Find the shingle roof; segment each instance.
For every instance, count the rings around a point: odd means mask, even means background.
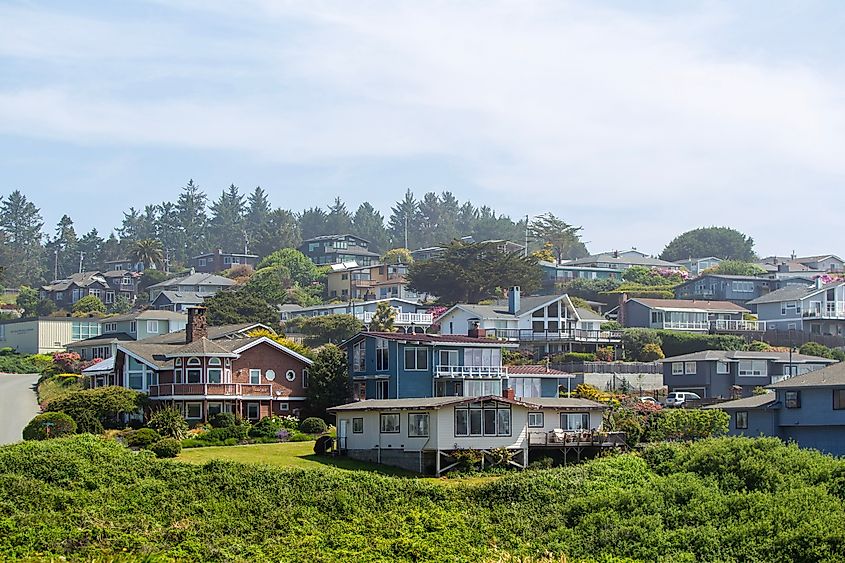
[[[230,286],[236,284],[233,280],[219,275],[207,273],[195,273],[177,277],[149,286],[149,289],[161,289],[173,286],[185,285],[194,286],[202,285],[225,286]]]
[[[213,294],[209,292],[198,293],[200,292],[186,292],[180,291],[164,290],[156,298],[153,302],[158,302],[162,296],[166,298],[169,303],[176,304],[201,304],[207,296],[208,298]]]
[[[122,349],[141,359],[145,362],[159,369],[167,369],[173,367],[169,359],[165,356],[174,349],[174,345],[164,344],[152,344],[145,341],[129,342],[118,345],[118,350]]]
[[[255,329],[265,329],[270,330],[270,328],[260,323],[242,323],[208,327],[208,339],[215,340],[242,336],[245,333]],[[180,344],[185,342],[186,338],[185,330],[178,331],[144,339],[142,342],[152,344]]]
[[[769,389],[785,389],[807,387],[820,387],[845,386],[845,362],[839,362],[826,367],[804,374],[791,377],[767,386]]]
[[[515,316],[521,316],[557,299],[565,298],[565,295],[555,294],[554,295],[520,296],[520,305],[515,315],[509,312],[509,305],[507,300],[498,300],[491,304],[458,304],[458,306],[476,313],[485,318],[515,318]]]
[[[136,340],[135,337],[123,332],[117,333],[109,333],[98,336],[92,337],[82,340],[72,342],[66,345],[68,348],[73,347],[81,347],[102,344],[108,344],[122,342],[131,342]]]
[[[517,365],[507,366],[509,376],[510,375],[541,375],[565,377],[575,377],[572,374],[558,370],[549,368],[545,365],[531,364],[533,365]]]
[[[94,283],[100,283],[106,285],[107,283],[102,274],[98,271],[91,271],[89,272],[75,273],[62,280],[57,280],[53,283],[41,287],[47,291],[64,291],[74,284],[80,287],[86,287]]]
[[[743,307],[728,301],[685,300],[677,299],[634,298],[632,298],[628,301],[635,301],[643,304],[651,308],[691,309],[709,310],[739,312],[745,313],[750,311]]]
[[[705,409],[723,409],[727,410],[736,409],[747,409],[764,408],[772,404],[776,401],[776,393],[763,393],[765,394],[755,395],[740,399],[709,405],[702,408]]]
[[[633,265],[639,265],[653,267],[659,267],[678,268],[678,264],[655,258],[639,256],[633,254],[627,255],[620,253],[619,258],[610,253],[587,256],[583,258],[572,260],[562,265],[584,265],[596,263],[614,263],[624,265],[628,264]]]
[[[479,397],[430,397],[395,399],[370,399],[341,405],[327,409],[331,411],[382,410],[425,409],[436,409],[451,405],[489,400],[493,400],[514,405],[521,405],[529,408],[539,405],[534,404],[535,399],[526,400],[510,399],[496,395],[490,395]]]
[[[121,315],[110,317],[104,317],[100,319],[100,323],[108,323],[138,320],[187,320],[187,314],[165,310],[148,309],[143,311],[133,312]]]
[[[218,343],[204,337],[182,346],[170,345],[170,351],[165,355],[169,358],[192,356],[236,357],[238,356]]]
[[[820,288],[815,285],[806,286],[794,284],[786,286],[750,301],[748,303],[754,305],[758,304],[775,303],[785,301],[794,301],[802,299],[823,291],[842,285],[844,282],[833,282]]]
[[[361,332],[350,340],[356,339],[362,336],[380,337],[388,340],[403,341],[414,344],[470,344],[478,346],[513,347],[518,347],[518,343],[514,343],[488,338],[478,338],[460,335],[419,334],[419,333],[410,334],[398,332]]]
[[[664,363],[668,363],[684,361],[738,361],[742,359],[756,359],[760,360],[764,359],[779,362],[788,362],[790,358],[789,352],[777,351],[735,351],[707,350],[698,352],[666,358],[658,361]],[[794,363],[835,363],[835,360],[815,356],[792,353],[791,360]]]
[[[581,320],[594,320],[605,321],[606,319],[601,315],[592,310],[581,307],[576,307],[577,312]]]
[[[609,408],[607,405],[586,399],[576,398],[525,398],[521,401],[541,408],[560,409],[604,409]]]
[[[116,357],[112,356],[82,370],[82,375],[90,375],[96,373],[109,372],[114,369],[114,363]]]

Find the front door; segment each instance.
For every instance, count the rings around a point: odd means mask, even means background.
[[[337,430],[338,448],[340,450],[345,450],[346,448],[347,429],[348,421],[345,419],[339,419],[339,425]]]

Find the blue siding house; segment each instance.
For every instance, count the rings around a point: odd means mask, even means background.
[[[677,285],[674,291],[676,299],[687,299],[727,301],[744,306],[750,301],[781,287],[781,281],[751,276],[706,274]]]
[[[468,397],[494,395],[501,396],[507,380],[507,368],[502,366],[502,349],[516,348],[519,344],[471,336],[362,332],[343,344],[348,354],[349,371],[352,381],[353,397],[357,400],[460,396]]]
[[[816,334],[845,336],[845,282],[841,281],[825,284],[819,277],[814,284],[809,286],[789,285],[750,302],[749,306],[756,306],[758,318],[766,324],[768,330],[795,330]]]

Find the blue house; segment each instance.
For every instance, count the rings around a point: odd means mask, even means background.
[[[750,301],[781,287],[779,280],[773,280],[752,276],[728,275],[705,274],[696,278],[688,280],[676,286],[674,291],[676,299],[712,300],[727,301],[744,306]]]
[[[501,396],[507,380],[507,368],[502,366],[502,351],[506,348],[517,348],[518,344],[474,336],[367,332],[362,332],[342,344],[348,354],[349,370],[355,399],[391,399],[452,396],[476,397],[493,395]]]
[[[845,383],[845,363],[839,362],[823,369],[785,379],[769,386],[771,393],[705,407],[723,409],[731,415],[729,432],[734,435],[761,436],[773,436],[797,442],[801,447],[812,448],[835,455],[845,455]]]
[[[818,278],[815,284],[809,286],[789,285],[749,302],[749,306],[756,306],[759,320],[766,323],[766,328],[770,330],[796,330],[813,334],[836,335],[841,336],[845,335],[845,282],[840,281],[824,284],[822,278]]]

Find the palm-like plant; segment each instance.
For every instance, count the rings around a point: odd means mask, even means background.
[[[164,261],[163,247],[160,241],[152,239],[143,239],[135,242],[130,252],[130,258],[136,262],[143,262],[146,267],[154,269],[161,267]]]

